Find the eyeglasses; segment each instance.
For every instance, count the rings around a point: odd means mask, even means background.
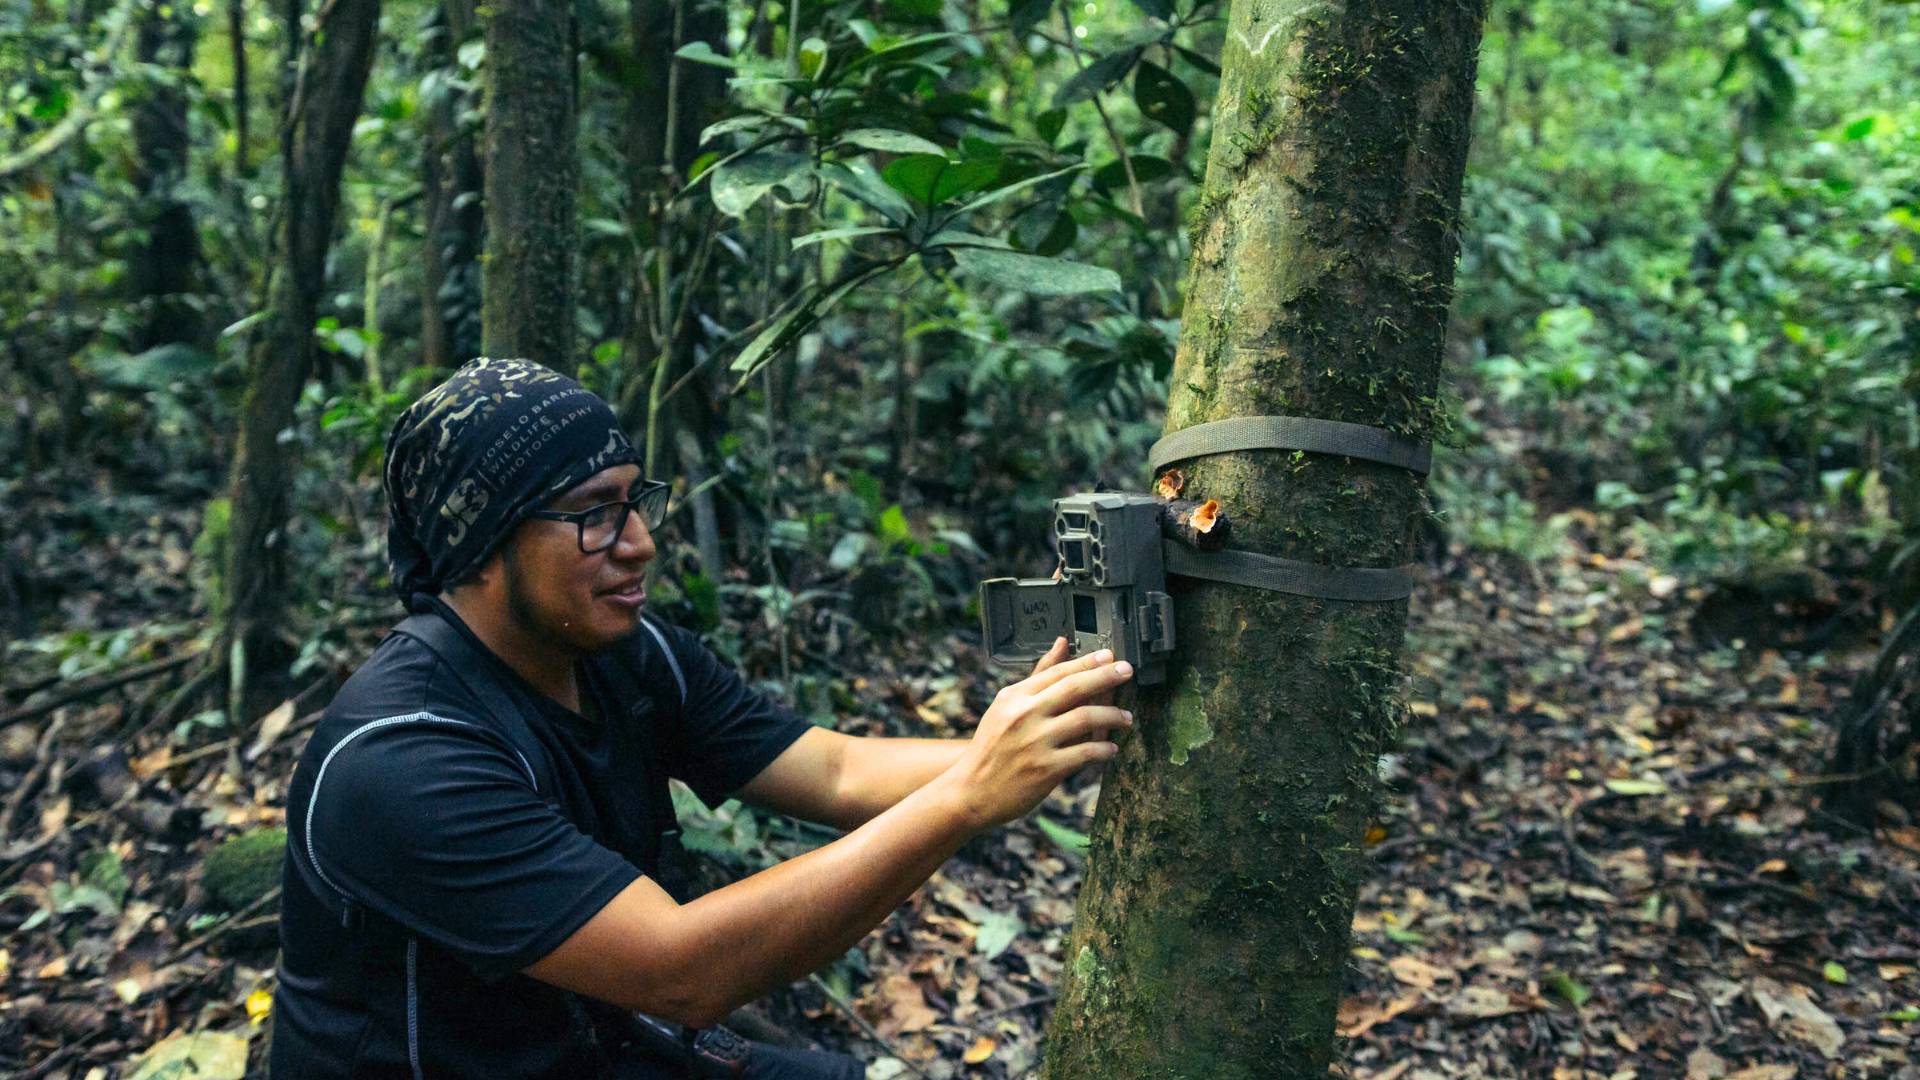
[[[670,485],[663,481],[644,481],[641,487],[627,499],[599,504],[579,511],[534,510],[528,512],[527,517],[573,523],[577,526],[579,547],[584,554],[599,553],[612,547],[622,535],[630,513],[638,511],[649,532],[658,530],[666,518]]]

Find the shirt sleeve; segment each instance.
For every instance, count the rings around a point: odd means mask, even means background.
[[[475,724],[426,716],[370,729],[334,751],[318,774],[306,819],[306,850],[327,882],[359,902],[461,958],[480,976],[492,978],[518,971],[553,951],[641,873],[622,857],[594,842],[537,793],[517,753]]]
[[[685,677],[686,690],[681,723],[673,726],[662,743],[668,774],[685,782],[708,807],[716,806],[748,783],[812,726],[783,706],[748,687],[735,671],[723,663],[690,631],[671,625],[661,627]]]

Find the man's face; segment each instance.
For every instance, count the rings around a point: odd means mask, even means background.
[[[657,551],[640,512],[629,513],[623,529],[611,548],[590,555],[581,551],[578,526],[572,522],[536,519],[523,521],[503,548],[507,603],[514,617],[531,631],[577,651],[592,651],[632,633],[645,599],[643,569]],[[621,465],[593,475],[543,508],[560,511],[577,511],[626,498],[641,476],[638,465]]]

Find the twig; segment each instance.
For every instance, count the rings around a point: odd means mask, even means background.
[[[844,999],[817,974],[809,975],[810,982],[821,990],[830,1002],[840,1009],[862,1029],[868,1039],[883,1049],[891,1056],[905,1064],[908,1069],[925,1080],[932,1080],[931,1076],[912,1062],[884,1037]]]
[[[26,776],[8,796],[4,808],[0,808],[0,842],[4,842],[10,834],[14,818],[26,801],[34,792],[50,765],[52,746],[67,719],[63,716],[54,718],[40,738],[35,750],[35,759]]]
[[[1057,995],[1052,992],[1045,992],[1016,1003],[980,1013],[964,1026],[977,1029],[983,1022],[1004,1015],[1020,1011],[1033,1006],[1054,1001]]]
[[[267,904],[280,898],[282,886],[275,886],[235,913],[227,920],[185,943],[168,956],[163,967],[180,961],[218,937],[230,931],[256,927],[279,918],[278,914],[252,919],[245,919]]]
[[[55,693],[39,703],[23,706],[0,715],[0,728],[39,717],[65,705],[99,695],[130,683],[167,673],[185,665],[202,654],[198,652],[191,652],[135,666],[102,678],[69,686]]]

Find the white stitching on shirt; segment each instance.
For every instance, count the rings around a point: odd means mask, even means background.
[[[308,805],[303,831],[308,858],[318,876],[341,897],[344,903],[351,903],[352,897],[328,876],[318,861],[312,838],[314,810],[326,770],[337,753],[360,735],[377,728],[405,722],[437,722],[472,727],[480,726],[467,721],[457,720],[422,711],[375,720],[351,731],[329,750],[316,773]],[[538,782],[532,767],[516,746],[513,750],[527,773],[529,781],[538,794]]]

